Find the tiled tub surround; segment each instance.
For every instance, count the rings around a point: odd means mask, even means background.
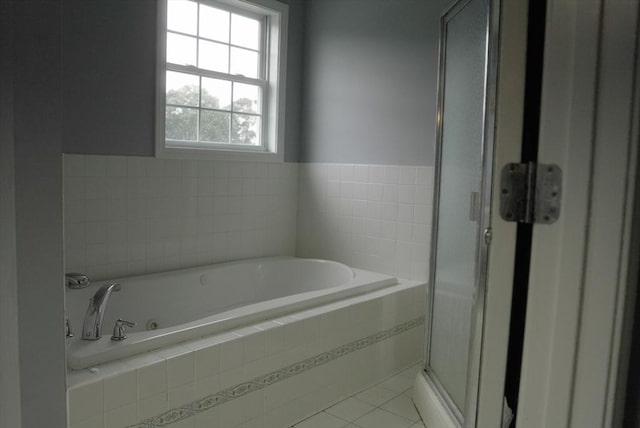
[[[302,257],[316,257],[340,261],[350,266],[417,280],[427,280],[428,269],[433,193],[433,167],[335,164],[312,163],[299,165],[300,182],[299,186],[298,211],[297,256]]]
[[[218,262],[271,255],[295,255],[298,165],[294,163],[261,163],[251,162],[170,160],[145,157],[81,155],[64,155],[65,270],[87,273],[94,280],[162,271]]]
[[[289,426],[364,388],[416,362],[421,358],[424,333],[424,317],[425,287],[423,283],[406,281],[387,288],[222,334],[102,365],[93,370],[70,371],[68,379],[69,428],[110,428],[131,426],[145,428],[168,426],[174,428],[251,427],[280,428]]]
[[[266,163],[227,161],[193,161],[124,156],[64,155],[65,270],[87,272],[94,280],[170,270],[204,264],[271,255],[293,255],[337,260],[350,266],[422,281],[427,278],[433,192],[433,167],[303,163]]]

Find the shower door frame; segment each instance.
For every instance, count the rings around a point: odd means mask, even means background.
[[[499,38],[500,30],[500,0],[458,0],[441,15],[439,54],[436,141],[434,196],[430,266],[430,277],[427,296],[426,346],[423,376],[459,426],[474,427],[476,422],[480,375],[486,283],[489,255],[489,243],[485,239],[485,233],[491,226],[494,153],[495,136]],[[486,3],[487,13],[486,47],[483,110],[483,136],[481,157],[482,169],[482,179],[480,201],[480,215],[476,235],[476,273],[474,281],[474,299],[472,311],[464,413],[460,411],[429,365],[429,359],[431,348],[432,320],[436,271],[440,185],[442,162],[442,142],[444,103],[444,98],[447,33],[447,23],[473,1],[482,1]]]

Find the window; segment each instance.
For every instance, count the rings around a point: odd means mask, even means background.
[[[164,0],[160,16],[160,63],[158,81],[158,129],[157,156],[282,160],[282,139],[284,120],[284,76],[287,6],[275,0]]]

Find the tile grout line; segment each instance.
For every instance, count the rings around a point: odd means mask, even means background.
[[[408,389],[398,393],[393,397],[381,404],[375,406],[358,399],[353,395],[311,416],[306,419],[309,419],[315,416],[319,413],[326,413],[332,416],[344,421],[349,424],[364,428],[354,422],[373,412],[377,410],[380,410],[401,418],[406,419],[414,425],[418,421],[414,421],[407,418],[383,407],[386,404],[404,394]],[[345,401],[350,398],[352,398],[358,401],[372,406],[372,409],[361,415],[359,417],[352,421],[347,420],[337,415],[331,413],[326,410],[330,409],[330,408]],[[291,428],[296,428],[297,424],[290,427]],[[298,424],[302,422],[301,420]]]
[[[357,398],[358,395],[379,385],[386,380],[398,375],[397,373],[373,385],[368,387],[363,390],[351,395],[336,403],[331,405],[320,411],[304,419],[287,428],[296,428],[303,422],[316,416],[321,413],[325,413],[331,416],[341,420],[347,423],[345,426],[352,425],[360,428],[364,428],[354,423],[359,419],[373,412],[378,409],[392,414],[401,418],[407,419],[406,417],[383,407],[385,405],[401,396],[411,389],[411,386],[401,392],[393,391],[395,395],[384,401],[378,405],[375,405]],[[361,403],[372,407],[371,409],[352,421],[348,420],[341,416],[329,412],[328,410],[350,399],[356,400]],[[412,423],[411,427],[419,422],[410,420]],[[390,391],[392,391],[389,388],[379,387]]]
[[[216,393],[194,401],[182,406],[167,411],[159,415],[128,426],[127,428],[152,428],[163,427],[188,418],[215,407],[294,376],[306,371],[320,366],[357,350],[363,349],[424,324],[425,318],[421,316],[387,329],[337,347],[309,358],[299,361],[280,369],[224,389]]]

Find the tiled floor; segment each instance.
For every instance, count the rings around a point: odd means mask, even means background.
[[[425,428],[411,399],[411,388],[420,367],[414,366],[330,407],[296,424],[293,428]]]

